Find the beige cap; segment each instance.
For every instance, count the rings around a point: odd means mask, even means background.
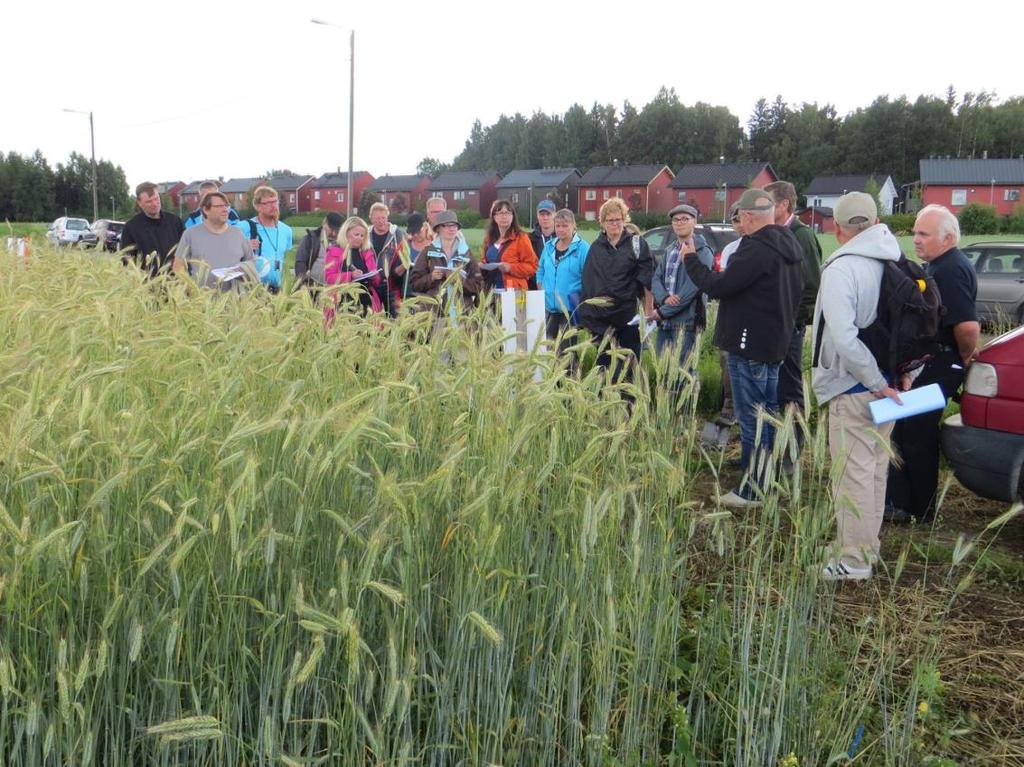
[[[872,196],[864,192],[851,192],[841,196],[833,210],[834,221],[840,226],[849,226],[869,222],[873,224],[878,219],[876,202]]]
[[[737,202],[737,209],[741,211],[766,211],[774,208],[775,202],[771,194],[759,188],[751,188],[744,191]]]

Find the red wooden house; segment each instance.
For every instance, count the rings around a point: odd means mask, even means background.
[[[270,178],[267,185],[273,188],[278,194],[280,202],[279,208],[283,217],[295,213],[306,213],[312,211],[312,185],[315,177],[307,175],[284,175]]]
[[[339,171],[322,175],[314,181],[311,187],[312,195],[312,210],[317,211],[335,211],[341,213],[346,213],[350,207],[346,198],[348,182],[348,173]],[[353,176],[353,190],[352,211],[356,210],[364,192],[374,181],[374,177],[366,171],[354,171]]]
[[[703,221],[725,221],[729,208],[747,188],[760,187],[777,180],[777,175],[768,163],[721,163],[686,165],[678,172],[670,185],[672,192],[672,206],[683,202],[696,208]]]
[[[502,178],[495,170],[485,171],[453,171],[442,174],[431,183],[428,189],[428,196],[435,196],[444,198],[450,210],[467,209],[478,211],[482,216],[489,216],[491,206],[497,196],[496,185]]]
[[[369,188],[370,192],[379,196],[382,202],[387,204],[392,214],[399,215],[404,215],[423,206],[427,197],[427,190],[431,183],[430,175],[385,175],[377,178]]]
[[[1024,159],[931,159],[919,161],[921,188],[921,200],[923,204],[940,204],[957,214],[966,204],[975,203],[993,207],[998,215],[1010,215],[1022,204],[1021,194],[1024,189]]]
[[[601,205],[614,196],[624,200],[631,211],[642,213],[667,213],[675,204],[669,186],[673,179],[673,172],[668,166],[659,164],[647,165],[601,166],[591,167],[578,182],[578,214],[588,221],[597,220]]]
[[[170,202],[171,211],[178,210],[181,203],[180,194],[186,188],[186,184],[181,181],[173,181],[169,182],[161,182],[157,183],[158,193],[162,198],[165,194]]]
[[[227,197],[230,204],[236,211],[243,211],[253,207],[252,192],[259,185],[266,184],[266,179],[262,177],[242,177],[229,179],[218,190]]]

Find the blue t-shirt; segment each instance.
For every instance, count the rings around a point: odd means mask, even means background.
[[[491,244],[487,249],[485,255],[486,262],[491,263],[496,263],[500,262],[501,254],[499,247],[495,244]],[[497,289],[504,289],[503,273],[499,270],[494,270],[494,287]]]
[[[250,221],[255,227],[256,234],[260,242],[255,261],[255,267],[263,284],[276,288],[280,288],[285,255],[291,249],[293,242],[293,236],[292,229],[286,224],[279,221],[275,227],[267,227],[258,221],[258,217],[253,217]]]

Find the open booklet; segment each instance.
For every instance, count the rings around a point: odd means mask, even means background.
[[[226,267],[211,269],[210,274],[220,282],[228,282],[240,278],[246,277],[247,273],[243,267],[239,264]]]
[[[353,278],[352,282],[357,282],[364,281],[373,277],[381,273],[381,269],[376,269],[370,272],[367,272],[358,277]]]
[[[645,341],[654,331],[657,327],[657,323],[653,322],[650,322],[646,324],[644,332],[641,338],[641,342]],[[627,324],[629,326],[640,326],[641,322],[641,317],[638,312]]]

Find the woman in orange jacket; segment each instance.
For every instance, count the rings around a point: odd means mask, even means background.
[[[489,223],[484,240],[484,258],[480,264],[488,288],[528,290],[528,281],[537,273],[538,260],[528,235],[520,227],[515,209],[508,200],[500,199],[493,203],[490,212]]]

